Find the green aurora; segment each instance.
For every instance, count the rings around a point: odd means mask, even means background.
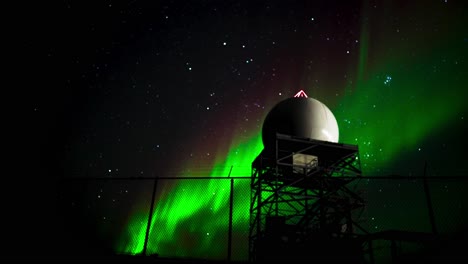
[[[340,125],[340,142],[359,145],[364,175],[375,175],[380,173],[380,169],[406,151],[417,149],[419,143],[436,130],[451,121],[463,107],[463,98],[454,92],[457,82],[438,81],[436,77],[428,78],[423,69],[419,72],[405,73],[404,69],[389,71],[385,69],[372,74],[369,80],[364,81],[344,98],[337,109],[332,110],[335,114]],[[228,244],[223,240],[226,236],[229,194],[229,180],[202,180],[195,182],[191,180],[182,180],[170,190],[158,196],[161,202],[155,204],[152,227],[165,227],[151,229],[147,253],[172,254],[183,256],[213,258],[221,259],[225,256],[226,248],[212,246],[221,243]],[[225,160],[218,159],[209,176],[228,176],[232,165],[231,176],[245,176],[251,173],[250,164],[263,148],[259,131],[248,140],[231,147]],[[128,254],[140,254],[143,249],[148,213],[135,213],[126,230],[132,239],[125,244],[120,244],[117,251]],[[235,204],[233,218],[234,230],[244,230],[243,236],[247,237],[245,230],[249,222],[249,185],[240,180],[236,180],[235,190],[241,190],[245,199]],[[436,91],[424,88],[433,85],[444,85],[450,100],[433,101],[437,96]],[[198,242],[196,251],[189,242],[184,246],[176,247],[173,241],[182,241],[191,239]],[[432,108],[415,108],[414,105],[422,105],[432,100]],[[387,62],[388,69],[398,69],[397,62]],[[447,69],[440,69],[445,75],[450,73],[448,66]],[[387,82],[387,76],[398,76]],[[418,64],[422,67],[428,63],[423,61]],[[181,230],[182,225],[187,230]],[[187,238],[192,233],[193,238]],[[455,81],[457,76],[453,76]]]
[[[160,188],[158,200],[165,201],[161,203],[156,203],[152,220],[148,245],[147,254],[158,254],[167,256],[188,257],[199,257],[217,259],[225,258],[227,250],[226,234],[229,212],[230,180],[180,180],[173,188],[172,183],[166,180]],[[217,161],[209,176],[230,175],[234,177],[250,175],[250,163],[260,152],[263,147],[260,136],[254,136],[249,141],[240,143],[232,148],[226,160]],[[234,200],[233,217],[233,238],[238,237],[246,243],[237,246],[244,250],[236,250],[236,244],[232,250],[243,253],[233,255],[234,258],[245,259],[247,252],[247,240],[249,216],[250,192],[250,181],[246,179],[235,179],[234,189],[236,193]],[[127,233],[125,237],[129,238],[117,245],[117,252],[132,255],[143,253],[148,214],[143,212],[138,214],[134,214],[128,225]],[[180,242],[175,244],[175,240]]]
[[[453,35],[447,35],[445,40],[432,43],[430,47],[422,48],[416,56],[402,46],[392,52],[396,56],[383,52],[369,41],[370,30],[364,21],[361,28],[359,60],[350,72],[350,76],[356,76],[355,81],[346,85],[344,94],[332,110],[337,118],[340,129],[340,142],[359,145],[363,175],[372,175],[385,174],[395,161],[420,149],[420,144],[442,129],[459,119],[459,115],[465,108],[466,91],[460,92],[459,86],[464,82],[465,62],[459,61],[457,55],[464,51],[465,45]],[[229,203],[230,180],[181,180],[176,183],[168,181],[158,185],[158,192],[152,219],[148,245],[147,254],[156,253],[163,256],[198,257],[217,259],[226,258]],[[251,174],[251,163],[263,148],[260,128],[244,140],[234,140],[225,158],[218,155],[212,167],[210,176],[228,176],[232,167],[231,176],[247,176]],[[132,213],[127,226],[115,248],[118,253],[134,255],[141,254],[143,249],[149,209],[143,209]],[[247,243],[249,219],[249,180],[235,180],[235,199],[233,214],[233,227],[234,239]],[[247,245],[232,249],[234,259],[246,259]],[[461,43],[454,47],[443,43]],[[390,44],[396,40],[390,37],[386,41]],[[415,48],[421,41],[414,41]]]

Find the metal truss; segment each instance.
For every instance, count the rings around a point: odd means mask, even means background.
[[[351,185],[360,179],[361,172],[358,147],[354,145],[349,145],[292,137],[287,135],[277,134],[275,151],[264,151],[254,160],[252,168],[250,216],[249,249],[249,257],[251,261],[256,260],[258,243],[272,232],[279,233],[284,237],[292,236],[296,239],[305,240],[310,239],[313,234],[320,232],[335,236],[353,236],[359,233],[368,233],[360,224],[359,220],[365,206],[365,201]],[[282,219],[284,230],[276,230],[277,227],[268,227],[268,219]],[[303,162],[297,163],[295,157],[300,157]]]

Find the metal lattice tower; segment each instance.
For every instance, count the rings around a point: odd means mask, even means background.
[[[342,256],[354,257],[360,254],[360,245],[357,241],[358,234],[367,233],[365,229],[359,224],[360,216],[363,212],[365,203],[356,187],[361,175],[358,146],[301,138],[276,133],[276,148],[272,151],[268,152],[264,149],[254,161],[252,167],[249,244],[249,259],[253,261],[257,260],[276,259],[280,256],[290,259],[301,259],[313,256],[327,256],[330,246],[339,251]]]

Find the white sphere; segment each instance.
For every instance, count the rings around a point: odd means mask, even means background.
[[[320,140],[332,142],[337,143],[339,139],[339,130],[336,118],[331,111],[326,105],[319,101],[313,98],[306,98],[313,103],[307,104],[307,110],[305,110],[309,112],[309,118],[313,121],[308,129],[310,130],[310,138]]]
[[[274,147],[275,138],[277,133],[285,134],[293,136],[337,143],[339,139],[339,131],[337,122],[335,117],[328,107],[319,101],[313,98],[297,97],[292,97],[284,100],[278,103],[267,115],[263,124],[262,135],[263,142],[265,147]]]

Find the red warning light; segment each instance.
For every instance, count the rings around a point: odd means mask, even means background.
[[[307,94],[302,90],[299,91],[299,92],[294,95],[294,97],[301,97],[308,98]]]

